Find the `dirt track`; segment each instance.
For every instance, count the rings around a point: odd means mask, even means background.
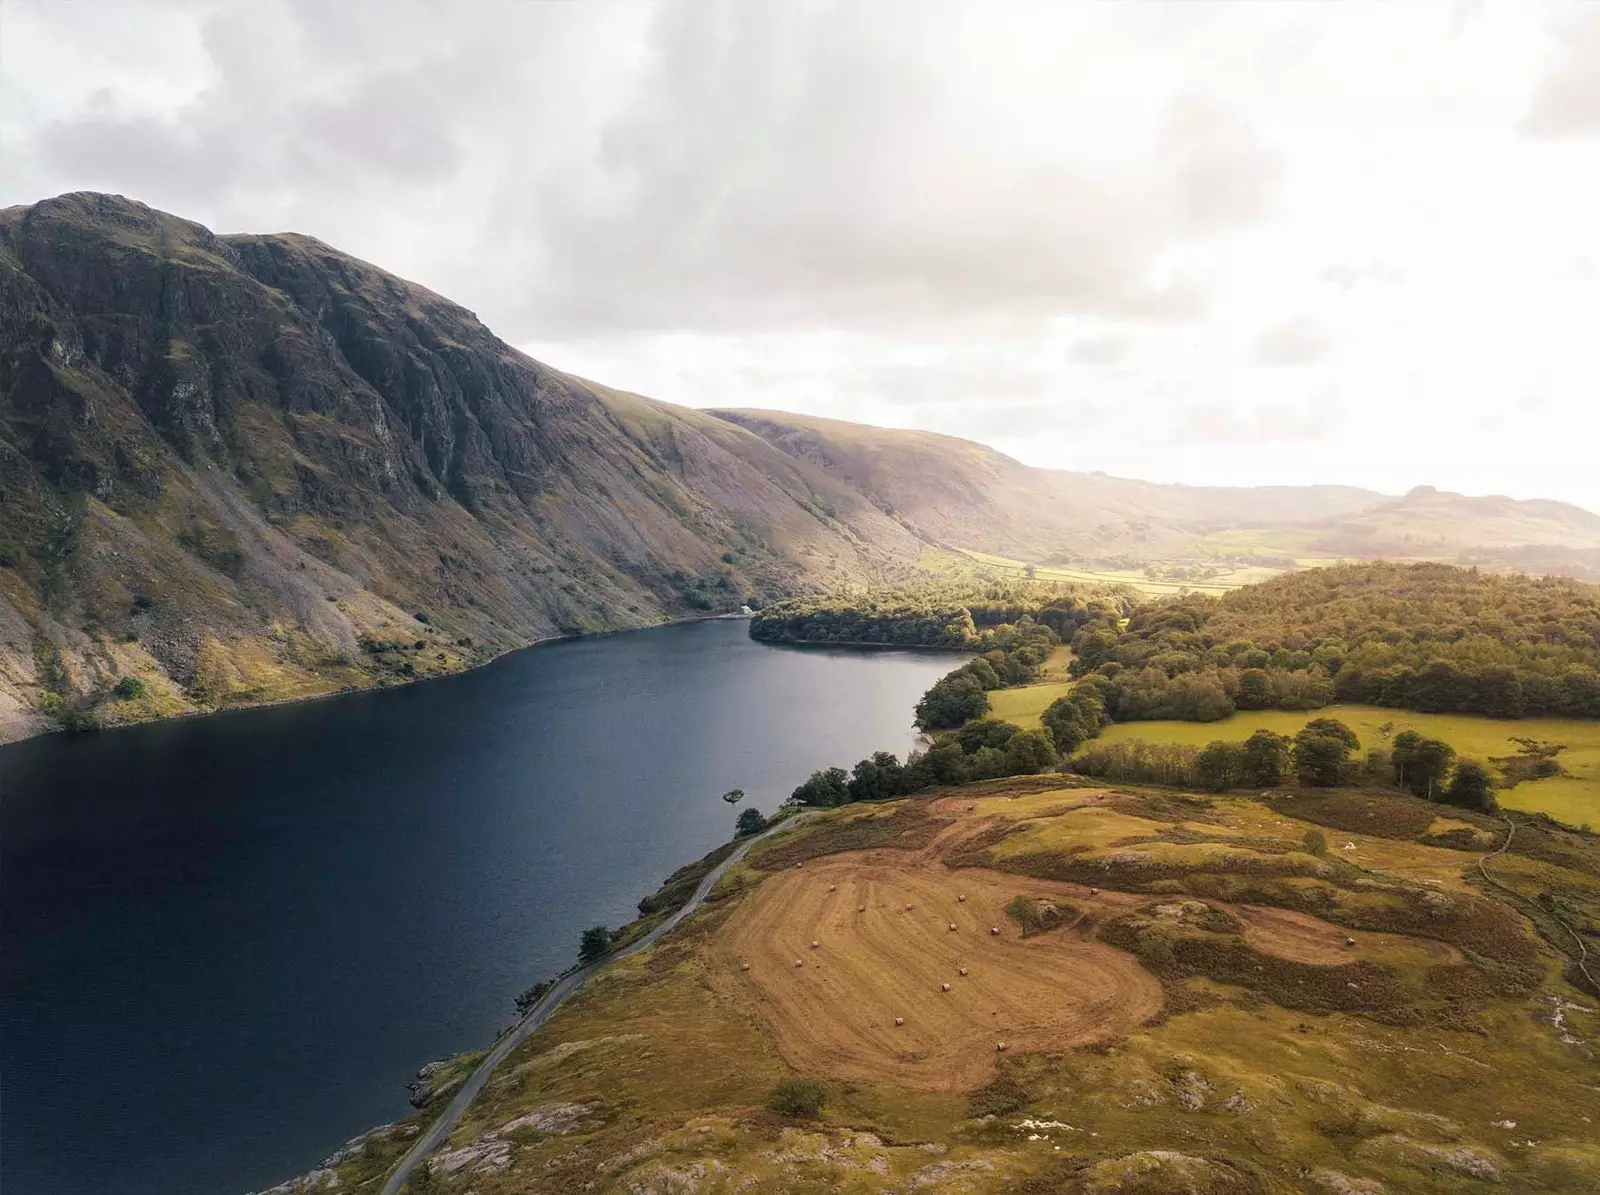
[[[857,1080],[885,1081],[920,1090],[965,1090],[981,1084],[993,1073],[998,1041],[1015,1050],[1059,1049],[1124,1033],[1160,1010],[1161,986],[1133,957],[1064,928],[1024,940],[1003,907],[1019,893],[1060,896],[1082,910],[1109,914],[1145,899],[1107,892],[1096,898],[1074,885],[1049,884],[977,869],[948,870],[925,854],[886,851],[832,856],[767,878],[730,918],[711,948],[720,973],[756,1004],[777,1038],[781,1053],[800,1069]]]

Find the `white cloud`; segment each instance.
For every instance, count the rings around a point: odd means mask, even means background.
[[[1600,22],[1584,9],[1519,0],[1395,5],[1074,5],[922,0],[852,5],[793,0],[571,5],[283,0],[165,0],[135,7],[109,0],[6,0],[0,51],[0,202],[26,202],[70,188],[114,189],[227,231],[301,230],[436,288],[536,355],[609,383],[689,404],[773,406],[972,435],[1037,463],[1191,482],[1344,480],[1401,492],[1417,482],[1600,504],[1600,481],[1582,448],[1600,372],[1600,168]]]

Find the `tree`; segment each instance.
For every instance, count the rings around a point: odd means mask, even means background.
[[[737,788],[727,791],[722,795],[722,799],[727,803],[731,805],[737,805],[745,796],[744,790]]]
[[[1424,738],[1416,732],[1407,730],[1396,735],[1391,759],[1397,785],[1419,797],[1431,797],[1441,791],[1455,754],[1453,748],[1440,740]]]
[[[1318,856],[1324,856],[1327,851],[1327,841],[1324,833],[1320,828],[1313,827],[1307,829],[1303,837],[1303,846],[1308,853]]]
[[[1240,709],[1252,710],[1272,708],[1274,696],[1271,675],[1265,669],[1249,668],[1239,674],[1239,691],[1235,701]]]
[[[858,762],[853,771],[847,789],[850,799],[854,801],[881,800],[902,795],[902,765],[896,756],[891,753],[881,751]]]
[[[934,683],[915,706],[916,725],[925,730],[944,729],[959,726],[973,718],[979,717],[989,709],[989,699],[979,680],[970,674],[958,673]]]
[[[759,810],[752,807],[741,810],[736,820],[736,836],[741,837],[759,833],[765,829],[768,823]]]
[[[611,946],[611,931],[603,925],[596,925],[584,930],[581,937],[579,953],[580,962],[586,964],[592,963],[609,953]]]
[[[1487,769],[1475,761],[1464,759],[1457,764],[1449,786],[1444,795],[1444,800],[1455,806],[1486,812],[1495,810],[1497,806],[1493,791],[1493,783],[1491,775]]]
[[[1058,758],[1049,730],[1041,727],[1040,729],[1023,731],[1011,737],[1004,750],[1004,764],[1007,775],[1030,775],[1048,771],[1056,766]]]
[[[814,773],[794,790],[790,799],[793,803],[816,807],[832,807],[846,803],[851,799],[847,788],[849,776],[843,768],[831,767]]]
[[[1337,786],[1346,778],[1352,748],[1347,740],[1335,734],[1316,732],[1309,725],[1295,736],[1291,752],[1292,763],[1299,782],[1304,785],[1323,787]]]
[[[147,684],[143,679],[135,676],[124,676],[118,682],[113,691],[115,697],[121,700],[137,699],[145,695],[147,691]]]
[[[1351,752],[1360,749],[1359,739],[1347,725],[1333,718],[1319,717],[1308,721],[1302,731],[1331,736],[1345,743]]]
[[[1195,762],[1195,779],[1198,784],[1210,791],[1219,792],[1236,786],[1243,781],[1245,772],[1245,752],[1244,745],[1234,742],[1219,740],[1210,743],[1201,750]]]
[[[1244,783],[1252,787],[1269,787],[1282,784],[1289,773],[1291,739],[1262,728],[1254,733],[1244,742],[1242,766]]]

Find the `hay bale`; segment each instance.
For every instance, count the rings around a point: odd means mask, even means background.
[[[949,992],[951,989],[951,985],[947,982],[941,984],[941,992]]]
[[[794,965],[797,967],[804,967],[803,959],[796,958]]]
[[[958,895],[958,903],[964,903],[966,899],[965,894],[960,894],[962,895]]]
[[[1347,936],[1346,941],[1346,945],[1350,947],[1354,947],[1357,943],[1355,938]]]
[[[914,906],[911,902],[907,902],[904,907],[908,911],[912,910]]]
[[[894,1023],[897,1027],[904,1025],[904,1017],[894,1017]]]
[[[989,931],[992,936],[998,936],[1000,932],[999,927],[991,927],[990,931]]]
[[[829,890],[830,893],[837,891],[837,885],[830,885]]]
[[[959,970],[959,974],[964,977],[968,975],[968,968],[962,966]]]
[[[858,906],[858,912],[865,913],[867,906],[864,904]]]
[[[741,964],[741,971],[749,972],[750,968],[750,964],[747,962]]]
[[[951,933],[957,931],[957,925],[954,923],[948,923],[948,929]]]
[[[1003,1042],[998,1042],[996,1046],[997,1052],[1003,1052],[1007,1050],[1007,1043]]]
[[[815,949],[819,948],[820,944],[819,940],[812,940],[810,944],[811,949]]]
[[[1098,887],[1091,887],[1090,890],[1091,895],[1099,895],[1099,891]]]

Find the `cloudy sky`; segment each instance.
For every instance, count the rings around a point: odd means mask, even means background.
[[[76,189],[114,190],[227,231],[302,231],[421,282],[475,310],[501,337],[562,368],[681,404],[767,406],[970,436],[1037,464],[1193,483],[1344,481],[1399,493],[1413,484],[1600,503],[1600,5],[1477,0],[1438,3],[1138,3],[736,0],[658,4],[277,0],[0,0],[0,205]]]

